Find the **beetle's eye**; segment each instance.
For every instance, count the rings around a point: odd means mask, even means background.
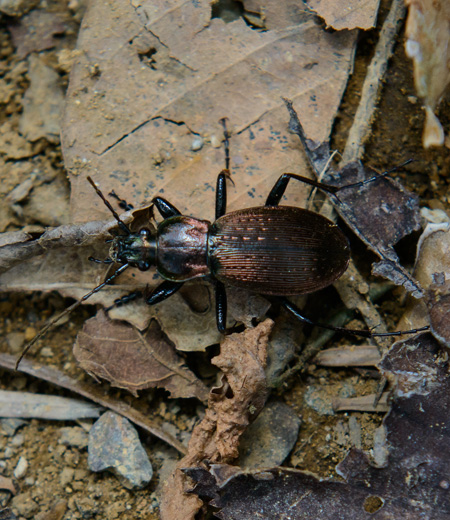
[[[147,261],[141,261],[139,262],[138,262],[137,266],[139,270],[144,271],[148,270],[150,267],[150,263]]]
[[[149,229],[147,228],[142,228],[139,232],[139,233],[142,238],[149,238],[151,235],[151,233]]]

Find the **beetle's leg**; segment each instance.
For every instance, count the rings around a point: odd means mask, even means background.
[[[295,317],[302,322],[308,324],[315,326],[349,335],[368,338],[379,337],[399,336],[418,333],[429,330],[430,326],[425,326],[421,328],[408,330],[380,333],[375,333],[370,330],[350,329],[343,327],[337,327],[321,323],[317,323],[303,316],[297,306],[285,298],[278,298],[283,307],[291,313]]]
[[[224,129],[225,164],[225,168],[218,176],[216,186],[216,195],[215,218],[216,220],[222,216],[226,213],[227,198],[226,185],[226,179],[230,180],[234,184],[233,180],[231,178],[229,169],[230,163],[229,140],[230,135],[227,129],[226,124],[226,118],[222,118],[220,121]]]
[[[116,199],[119,203],[119,207],[125,210],[126,211],[128,211],[135,208],[134,207],[133,205],[128,203],[125,199],[121,199],[115,192],[113,189],[108,195]]]
[[[313,180],[296,174],[290,173],[283,173],[279,178],[269,194],[266,201],[265,206],[277,206],[285,192],[290,179],[295,179],[300,181],[304,183],[315,187],[333,195],[337,193],[341,188],[336,187],[319,182]]]
[[[115,262],[110,258],[104,259],[98,259],[94,257],[90,256],[89,258],[88,256],[88,260],[95,263],[106,264],[111,264]]]
[[[122,297],[115,300],[113,304],[105,309],[106,313],[107,312],[116,307],[118,307],[126,304],[134,300],[143,296],[143,295],[142,291],[134,291]]]
[[[227,197],[226,185],[226,181],[229,180],[234,184],[230,176],[230,173],[228,169],[224,169],[218,176],[217,180],[216,189],[216,195],[215,218],[216,220],[222,216],[226,213]]]
[[[146,295],[145,300],[147,304],[152,305],[159,303],[168,298],[182,287],[183,283],[170,281],[166,280],[153,290],[150,294]]]
[[[169,218],[175,216],[181,215],[181,212],[174,206],[165,199],[161,197],[155,197],[151,201],[156,207],[161,215],[164,219]]]
[[[216,280],[215,290],[216,308],[216,318],[218,331],[221,333],[226,333],[227,309],[227,298],[225,286],[222,282]]]

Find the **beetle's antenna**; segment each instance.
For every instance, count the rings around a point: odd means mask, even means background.
[[[127,233],[129,235],[131,235],[131,232],[127,225],[121,220],[118,214],[114,209],[107,199],[105,197],[101,191],[94,182],[90,176],[88,176],[87,179],[94,189],[99,197],[100,197],[106,206],[110,211],[113,215],[114,217],[117,221],[121,229]]]
[[[102,283],[93,289],[54,318],[50,320],[38,334],[25,346],[16,362],[15,369],[18,370],[19,364],[30,349],[36,342],[39,339],[62,318],[70,313],[85,301],[104,287],[117,277],[129,267],[129,264],[124,264],[117,269],[117,271],[109,277]]]
[[[351,188],[360,187],[377,180],[381,178],[385,177],[405,166],[413,161],[413,159],[408,159],[408,160],[399,165],[392,168],[391,169],[375,175],[366,180],[342,186],[338,188],[339,191],[343,189]]]

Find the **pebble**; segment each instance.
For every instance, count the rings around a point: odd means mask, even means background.
[[[0,0],[0,11],[6,15],[16,17],[21,16],[25,14],[30,11],[33,7],[39,3],[39,0]]]
[[[25,341],[25,334],[21,332],[11,332],[6,335],[7,344],[8,342],[9,352],[12,354],[18,354],[22,349],[24,345]]]
[[[9,436],[13,436],[20,427],[21,427],[28,423],[24,420],[16,418],[6,418],[4,419],[0,419],[0,427],[4,435]]]
[[[89,468],[95,472],[109,470],[116,476],[124,487],[128,489],[139,489],[144,487],[150,482],[153,475],[153,469],[146,453],[140,442],[136,429],[128,420],[121,416],[112,412],[106,412],[95,422],[89,433],[88,462]]]
[[[255,468],[266,467],[271,467],[281,465],[291,451],[297,441],[301,420],[295,412],[287,405],[280,401],[271,401],[265,407],[256,419],[247,429],[241,438],[240,447],[240,466],[246,470]]]
[[[88,444],[88,435],[83,428],[77,426],[73,427],[64,427],[60,429],[60,438],[58,442],[64,446],[75,447],[81,449],[87,448]]]
[[[28,462],[25,458],[21,456],[13,472],[15,478],[19,479],[23,477],[25,475],[28,468]]]
[[[74,469],[69,467],[64,467],[60,474],[60,482],[63,487],[65,487],[70,483],[71,483],[74,478]]]
[[[201,149],[202,149],[204,143],[202,138],[199,136],[192,141],[191,146],[191,150],[194,151],[198,151]]]

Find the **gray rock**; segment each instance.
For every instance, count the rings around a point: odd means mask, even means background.
[[[107,470],[112,472],[126,489],[137,489],[145,487],[151,480],[153,473],[153,469],[146,453],[141,444],[136,430],[128,420],[121,416],[112,412],[105,412],[92,427],[89,434],[88,457],[88,464],[90,469],[95,472]]]
[[[280,401],[273,401],[268,403],[256,419],[249,427],[242,436],[240,446],[240,466],[244,469],[253,469],[265,467],[272,467],[280,465],[286,459],[296,442],[301,422],[301,420],[288,405]]]

